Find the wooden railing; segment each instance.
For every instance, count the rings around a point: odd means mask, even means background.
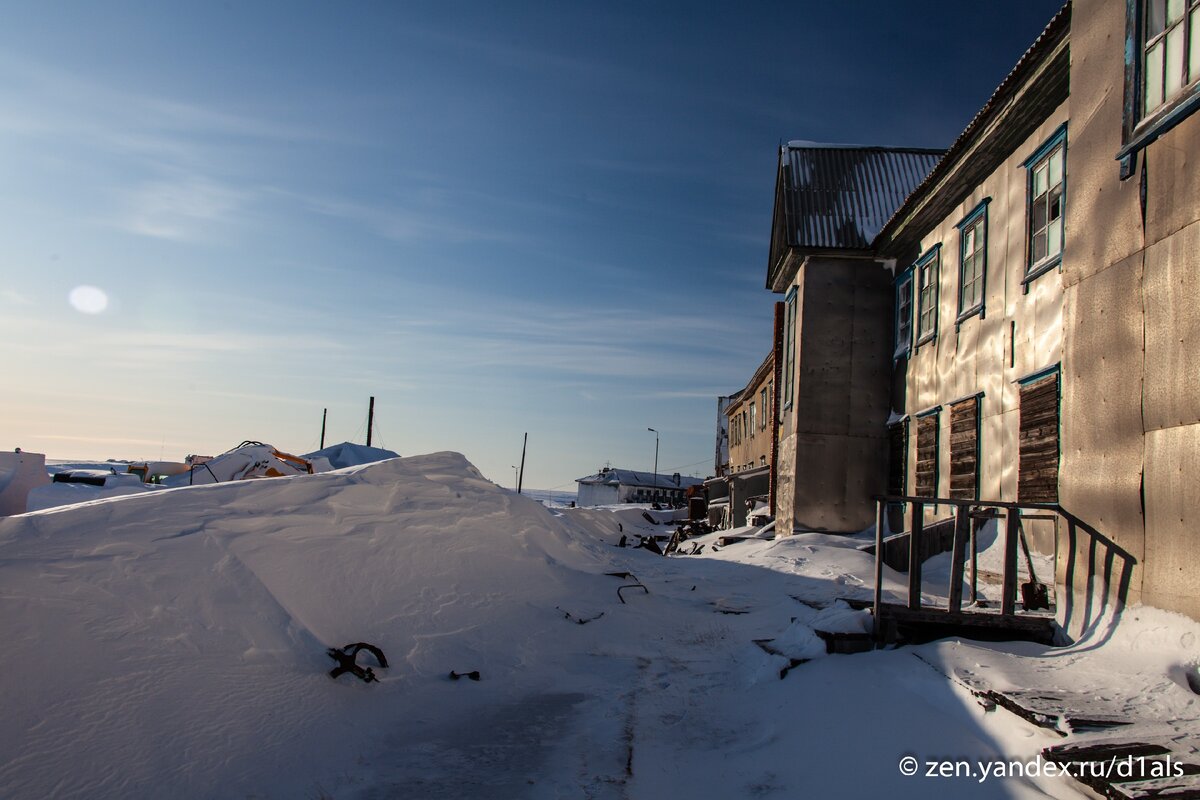
[[[1119,549],[1116,545],[1057,504],[904,496],[876,496],[875,582],[873,608],[877,637],[879,632],[883,577],[884,525],[888,505],[908,504],[911,522],[908,534],[908,592],[907,607],[912,610],[921,609],[922,585],[922,545],[925,526],[924,513],[927,506],[950,506],[954,508],[954,525],[947,612],[956,615],[963,610],[963,581],[968,541],[974,556],[976,527],[971,524],[973,518],[984,516],[1004,516],[1005,522],[1004,531],[1002,590],[1000,612],[1001,617],[1016,616],[1018,565],[1018,548],[1022,534],[1022,518],[1031,519],[1064,518],[1073,530],[1078,526],[1111,548]],[[976,583],[975,561],[972,557],[970,582],[974,595]]]

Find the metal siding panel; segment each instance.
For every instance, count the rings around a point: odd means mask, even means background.
[[[1136,289],[1142,280],[1142,253],[1137,254],[1070,288],[1065,294],[1064,313],[1067,342],[1064,348],[1060,480],[1060,501],[1065,508],[1081,516],[1141,561],[1144,549],[1144,533],[1141,509],[1141,496],[1144,449],[1142,400],[1143,372],[1143,328],[1140,296]]]
[[[1138,199],[1139,189],[1138,175],[1123,182],[1118,179],[1119,167],[1113,157],[1122,146],[1123,107],[1121,91],[1125,76],[1123,45],[1126,11],[1124,2],[1090,2],[1072,17],[1070,30],[1072,59],[1077,66],[1070,70],[1070,106],[1083,112],[1071,115],[1080,122],[1070,126],[1067,159],[1067,202],[1065,211],[1064,280],[1069,286],[1126,258],[1143,247],[1143,233]]]
[[[1200,307],[1195,300],[1200,294],[1200,223],[1194,223],[1175,235],[1145,250],[1144,275],[1146,344],[1144,392],[1145,426],[1148,431],[1200,422],[1200,371],[1196,367],[1197,356],[1200,352]]]
[[[1146,226],[1146,244],[1158,242],[1196,221],[1200,204],[1200,113],[1196,113],[1147,148],[1145,155],[1148,180]]]
[[[1200,519],[1200,484],[1194,479],[1200,468],[1200,425],[1188,425],[1169,429],[1148,432],[1145,439],[1146,487],[1146,543],[1144,569],[1143,598],[1145,602],[1195,615],[1200,613],[1200,573],[1195,568],[1195,532]]]

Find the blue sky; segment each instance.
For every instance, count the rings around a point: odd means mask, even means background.
[[[464,452],[491,479],[509,486],[528,430],[527,486],[566,488],[605,463],[641,470],[653,466],[654,427],[661,431],[660,471],[711,472],[716,396],[739,389],[769,349],[773,295],[763,289],[778,143],[789,139],[941,147],[955,138],[1057,9],[1057,2],[753,3],[706,8],[692,3],[68,3],[7,8],[0,41],[0,357],[6,378],[0,401],[0,445],[44,452],[51,458],[138,458],[219,452],[249,438],[295,452],[316,449],[322,409],[329,408],[328,442],[364,439],[367,396],[377,396],[377,442],[406,455],[448,449]],[[97,303],[76,293],[80,286],[101,289]]]

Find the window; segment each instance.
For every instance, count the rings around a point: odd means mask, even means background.
[[[894,358],[905,356],[909,353],[912,341],[912,270],[906,270],[900,277],[896,284],[896,300],[895,304],[896,322]]]
[[[1028,199],[1029,203],[1027,276],[1032,279],[1061,263],[1063,249],[1066,172],[1066,129],[1064,125],[1024,163],[1028,173]]]
[[[935,337],[937,328],[939,259],[940,243],[924,255],[914,267],[917,278],[917,346]]]
[[[785,300],[786,306],[786,317],[784,335],[784,370],[783,375],[784,407],[791,407],[793,400],[793,389],[795,366],[795,332],[797,312],[796,303],[796,288],[792,287]]]
[[[917,450],[915,484],[916,495],[920,497],[936,497],[938,485],[939,414],[937,408],[917,418],[917,429],[916,444]]]
[[[1117,156],[1121,161],[1121,178],[1132,176],[1136,153],[1183,120],[1200,106],[1200,0],[1127,0],[1125,52],[1136,57],[1126,59],[1124,106],[1123,147]]]
[[[757,410],[755,401],[751,401],[749,407],[749,425],[748,429],[750,437],[754,437],[757,429]]]
[[[768,400],[768,391],[766,387],[761,390],[760,397],[761,418],[760,429],[765,430],[768,424],[769,411]]]
[[[1021,381],[1019,393],[1019,445],[1017,502],[1035,502],[1058,503],[1058,485],[1060,410],[1059,374],[1056,367],[1051,373],[1032,376]]]
[[[1179,96],[1185,88],[1200,79],[1200,0],[1148,0],[1144,9],[1142,43],[1142,99],[1141,116],[1145,118]]]
[[[983,312],[986,268],[987,226],[987,205],[990,199],[979,204],[958,226],[960,238],[959,301],[958,307],[959,321],[970,315]]]
[[[953,404],[950,408],[950,497],[956,499],[978,499],[980,454],[979,447],[980,395]]]

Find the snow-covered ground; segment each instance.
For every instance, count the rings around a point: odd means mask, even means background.
[[[330,473],[165,490],[0,520],[0,709],[0,797],[90,797],[410,798],[1078,797],[1066,778],[933,778],[900,774],[900,759],[1025,760],[1062,739],[1003,711],[984,712],[965,685],[987,679],[1001,688],[1067,684],[1105,697],[1184,741],[1200,732],[1200,709],[1191,690],[1200,625],[1166,612],[1134,608],[1118,630],[1062,648],[954,641],[846,656],[826,656],[814,630],[864,631],[870,619],[837,599],[870,596],[873,564],[856,539],[812,534],[772,541],[753,539],[714,550],[714,536],[700,555],[665,558],[615,543],[671,528],[646,522],[640,508],[555,510],[486,481],[460,454],[442,453],[384,461]],[[380,645],[390,662],[374,684],[330,676],[325,648],[361,641]],[[899,594],[904,576],[888,571],[886,588]],[[479,671],[480,680],[449,680],[450,671]],[[772,655],[754,642],[771,638]]]

